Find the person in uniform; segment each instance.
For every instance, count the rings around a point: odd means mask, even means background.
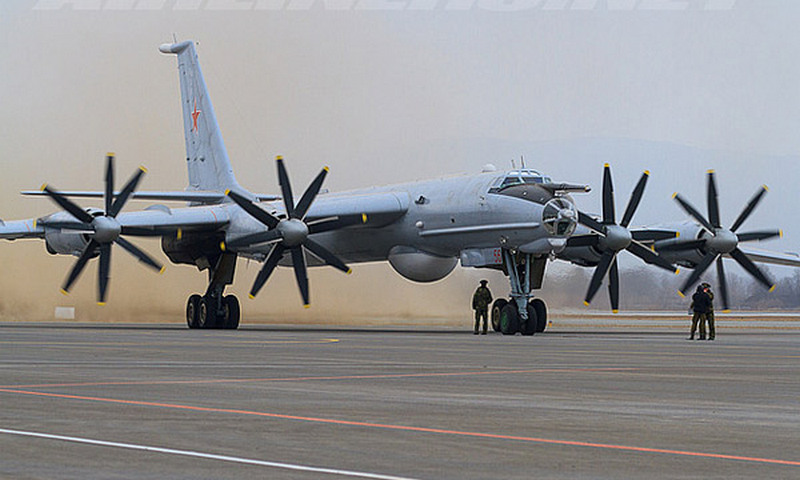
[[[713,304],[714,296],[710,284],[705,282],[700,285],[704,288],[705,293],[709,296],[710,302],[708,311],[706,315],[706,320],[708,327],[708,340],[712,342],[715,338],[715,325],[714,308]]]
[[[689,308],[692,310],[693,314],[689,340],[693,340],[699,322],[699,340],[705,340],[706,336],[705,325],[706,318],[711,302],[709,295],[705,291],[702,285],[698,285],[696,291],[692,297],[692,302]]]
[[[488,326],[488,309],[493,299],[492,295],[487,286],[488,282],[487,280],[481,280],[480,285],[473,294],[472,303],[472,307],[475,312],[474,334],[477,335],[479,333],[480,319],[483,318],[483,323],[482,334],[487,334]]]

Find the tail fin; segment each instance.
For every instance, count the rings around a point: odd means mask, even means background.
[[[185,41],[180,43],[160,45],[159,50],[165,54],[176,54],[178,58],[178,67],[180,80],[189,184],[186,191],[213,191],[240,190],[232,169],[203,76],[193,41]]]

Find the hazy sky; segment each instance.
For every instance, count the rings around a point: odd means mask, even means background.
[[[800,223],[792,209],[798,202],[800,134],[800,3],[792,1],[548,0],[357,1],[153,0],[6,0],[0,3],[0,187],[0,219],[38,216],[53,210],[46,200],[21,199],[17,192],[48,181],[61,188],[101,189],[104,153],[117,152],[120,182],[141,163],[150,169],[143,189],[184,189],[186,180],[175,56],[161,56],[156,47],[176,37],[197,40],[201,62],[239,183],[254,191],[276,192],[273,156],[283,154],[299,191],[324,164],[332,167],[327,186],[335,190],[479,170],[488,161],[505,168],[511,158],[525,155],[528,163],[562,180],[592,183],[596,192],[578,200],[583,209],[598,211],[602,162],[611,161],[617,183],[619,210],[642,170],[651,169],[653,177],[638,222],[680,221],[684,216],[668,197],[679,190],[704,210],[704,173],[711,167],[719,173],[723,220],[731,221],[760,184],[769,184],[771,193],[752,220],[754,227],[784,227],[786,239],[766,245],[776,250],[800,250]],[[39,246],[35,261],[58,285],[71,262],[49,258]],[[18,245],[0,244],[0,259],[19,254]],[[86,278],[88,298],[94,290],[94,266]]]

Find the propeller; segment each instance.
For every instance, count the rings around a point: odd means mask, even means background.
[[[43,220],[42,225],[83,232],[89,237],[89,241],[71,270],[61,289],[63,293],[67,293],[78,278],[90,259],[99,255],[98,284],[98,304],[104,305],[108,286],[112,245],[117,244],[141,262],[159,272],[163,272],[164,267],[143,251],[122,237],[122,226],[116,218],[136,188],[141,178],[147,171],[142,166],[125,185],[118,195],[114,196],[114,154],[108,154],[106,158],[106,167],[104,201],[104,211],[98,215],[91,214],[47,184],[43,185],[42,189],[52,200],[81,223],[66,222],[48,223]]]
[[[327,264],[349,274],[351,269],[326,248],[308,236],[366,222],[366,215],[338,216],[307,223],[306,218],[309,209],[319,192],[328,172],[327,166],[321,171],[304,192],[299,201],[295,204],[290,182],[282,157],[276,159],[279,180],[286,216],[282,218],[277,217],[260,208],[245,196],[229,190],[225,193],[229,198],[254,218],[266,226],[267,230],[234,239],[222,245],[223,249],[251,246],[261,244],[273,244],[250,292],[250,298],[254,298],[266,282],[287,250],[291,256],[296,279],[305,308],[309,307],[309,291],[305,251],[307,250]]]
[[[567,242],[567,246],[591,246],[600,252],[601,256],[590,282],[584,303],[588,306],[599,289],[604,278],[608,273],[610,303],[614,313],[619,311],[619,276],[616,256],[620,251],[626,250],[646,262],[677,274],[677,269],[669,262],[659,256],[640,242],[675,237],[675,232],[659,231],[630,231],[628,227],[641,200],[649,175],[647,171],[643,173],[632,193],[620,222],[616,223],[613,183],[609,164],[605,164],[604,169],[602,198],[603,212],[602,219],[599,221],[582,212],[578,211],[578,221],[596,233],[572,237]]]
[[[775,288],[775,284],[737,247],[740,242],[757,241],[782,236],[782,232],[778,230],[755,231],[744,233],[736,233],[754,210],[768,190],[766,186],[761,186],[736,219],[729,230],[721,225],[714,170],[708,170],[707,197],[708,219],[699,213],[692,205],[677,193],[672,196],[684,210],[704,228],[701,238],[660,246],[659,251],[678,251],[699,250],[705,254],[678,292],[682,296],[696,283],[712,263],[716,263],[717,272],[723,306],[723,310],[728,310],[729,304],[727,285],[723,263],[723,255],[729,255],[759,282],[771,291]]]

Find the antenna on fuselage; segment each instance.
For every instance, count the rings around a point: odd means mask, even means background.
[[[511,162],[512,166],[512,170],[515,170],[516,168],[514,159],[512,157]]]
[[[524,157],[522,154],[520,157],[521,165],[521,169],[524,170],[526,169],[525,160],[524,162]]]

